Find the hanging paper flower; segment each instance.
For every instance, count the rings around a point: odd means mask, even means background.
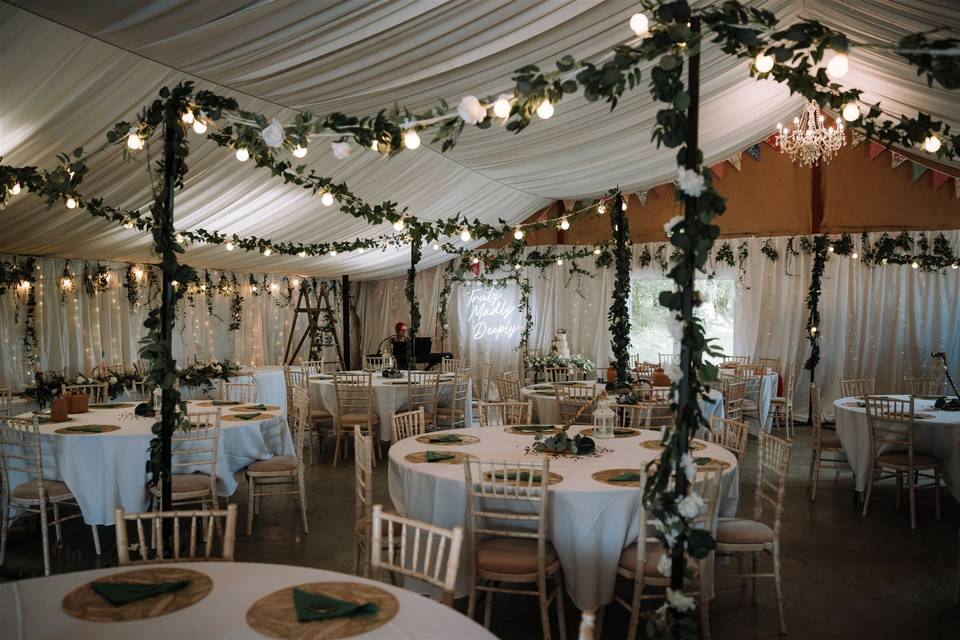
[[[682,456],[679,464],[689,482],[692,482],[696,473],[696,466],[688,452],[684,452]]]
[[[685,195],[693,197],[699,197],[705,189],[706,185],[703,176],[692,170],[681,167],[678,170],[677,184],[679,188]]]
[[[261,131],[261,137],[266,145],[271,148],[276,148],[282,146],[284,139],[284,131],[282,126],[277,119],[273,119],[269,125]]]
[[[349,143],[345,141],[343,142],[335,142],[331,143],[331,148],[336,159],[341,160],[345,159],[351,156],[352,152],[352,149]]]
[[[670,577],[672,568],[672,558],[667,554],[661,554],[657,564],[657,569],[662,575],[666,577]]]
[[[684,497],[678,504],[678,511],[683,517],[689,520],[694,518],[699,514],[701,509],[705,505],[702,499],[697,493],[692,493]]]
[[[668,237],[672,236],[674,227],[680,223],[684,220],[683,216],[674,216],[664,224],[663,228],[665,232]]]
[[[457,108],[457,113],[467,124],[476,125],[483,121],[486,117],[486,110],[482,105],[477,97],[470,95],[462,98]]]
[[[675,591],[667,587],[666,592],[666,597],[668,605],[672,608],[681,613],[693,610],[695,607],[695,603],[694,599],[682,593],[682,591]]]

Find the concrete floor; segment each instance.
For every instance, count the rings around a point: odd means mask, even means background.
[[[782,544],[788,637],[795,639],[854,638],[960,638],[960,609],[951,604],[957,572],[960,505],[944,491],[942,520],[935,521],[931,492],[920,494],[917,531],[910,531],[908,510],[895,511],[892,483],[875,489],[869,516],[862,519],[848,472],[836,483],[831,472],[823,475],[815,504],[810,502],[805,488],[810,448],[809,430],[801,428],[794,449],[783,524]],[[310,535],[302,535],[297,510],[284,498],[265,501],[252,536],[238,535],[237,560],[310,566],[350,573],[353,548],[353,464],[331,467],[327,461],[307,467]],[[718,567],[717,596],[711,604],[711,627],[714,638],[779,638],[772,582],[761,582],[760,604],[755,607],[737,579],[722,578],[734,568],[728,565]],[[88,530],[75,521],[65,527],[65,544],[52,553],[53,572],[73,571],[115,564],[114,529],[102,527],[103,555],[96,558]],[[504,639],[536,638],[541,634],[535,599],[500,595],[496,600],[492,632]],[[13,534],[0,580],[42,575],[39,534],[33,529]],[[747,456],[740,515],[751,515],[757,441],[751,441]],[[626,612],[611,606],[605,618],[603,638],[624,638],[626,629]],[[385,463],[376,468],[376,498],[388,504]],[[567,599],[567,636],[575,639],[580,615]],[[245,498],[242,489],[235,498],[240,507],[241,522],[245,516]]]

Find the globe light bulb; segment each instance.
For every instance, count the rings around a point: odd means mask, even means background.
[[[307,257],[306,256],[306,252],[301,250],[301,251],[297,253],[297,256],[301,258]]]
[[[226,250],[228,251],[232,251],[234,250],[235,246],[232,242],[227,242],[225,246]]]
[[[374,139],[371,144],[371,150],[376,151],[374,152],[379,152],[379,141],[375,139]]]
[[[139,150],[143,148],[144,142],[137,132],[135,128],[131,127],[127,140],[127,145],[129,149],[134,150]]]
[[[597,214],[602,215],[606,213],[606,208],[605,204],[601,203],[597,206]]]
[[[814,326],[810,328],[810,333],[812,334],[816,334],[818,330],[816,326]]]
[[[558,258],[556,261],[556,263],[558,266],[562,266],[563,265],[563,261],[562,258]]]
[[[198,118],[193,121],[192,127],[193,131],[198,134],[204,134],[207,129],[207,125],[200,119]]]
[[[432,248],[435,250],[439,250],[440,248],[440,247],[439,243],[435,243],[437,242],[433,243]]]
[[[960,269],[960,263],[956,262],[954,262],[951,266],[952,269],[957,270],[959,267]]]
[[[919,268],[919,263],[915,261],[911,263],[911,266],[914,270],[915,269]]]
[[[238,161],[244,162],[249,159],[249,152],[246,148],[242,147],[237,149],[235,156]]]
[[[307,152],[307,147],[299,145],[297,145],[293,148],[292,153],[296,158],[302,158],[306,156]]]
[[[857,260],[859,258],[859,254],[857,252],[853,252],[851,255],[851,257],[853,260]]]
[[[405,132],[403,138],[403,143],[406,148],[412,150],[418,148],[422,142],[418,133],[412,129]]]
[[[176,280],[172,280],[171,282],[171,286],[174,288],[178,287],[179,286],[179,282]]]
[[[854,101],[850,101],[843,106],[842,113],[842,118],[849,122],[854,122],[860,117],[861,113],[858,105]]]
[[[337,254],[338,253],[336,249],[332,249],[329,251],[329,255],[332,256],[336,256]]]
[[[554,107],[549,100],[545,100],[537,107],[536,112],[539,117],[543,119],[549,119],[554,113]]]
[[[195,117],[191,109],[186,110],[181,116],[182,122],[188,125],[192,124],[195,120]]]
[[[593,250],[594,255],[600,255],[601,253],[601,249],[598,247]]]
[[[843,53],[836,53],[831,59],[827,65],[826,70],[827,76],[832,80],[836,80],[845,76],[849,69],[849,60],[847,54]]]
[[[258,291],[258,287],[255,285],[254,284],[251,288],[251,290],[253,293],[257,293]]]
[[[138,281],[142,279],[144,273],[142,269],[138,267],[133,270],[134,277]]]
[[[270,286],[270,287],[272,291],[276,291],[278,288],[278,284],[276,283],[272,283]]]
[[[757,71],[761,73],[766,73],[772,70],[774,63],[774,58],[771,56],[761,52],[755,57],[754,64]]]
[[[518,226],[515,230],[513,235],[516,240],[521,240],[524,238],[524,234],[523,230],[519,227]]]
[[[471,234],[468,228],[464,227],[461,232],[460,235],[461,240],[465,242],[470,241],[471,237]]]
[[[627,201],[628,200],[624,199],[621,204],[621,207],[622,211],[626,211],[628,210],[628,206]]]
[[[567,230],[570,228],[570,224],[568,220],[566,218],[562,218],[561,223],[560,221],[559,228],[562,230]]]
[[[68,209],[72,209],[76,208],[78,203],[77,202],[73,197],[68,197],[66,201],[66,206]]]
[[[514,269],[516,270],[520,270],[522,267],[523,266],[519,263],[517,263],[514,265]]]
[[[474,257],[471,258],[471,263],[474,264],[479,264],[480,260],[479,257],[474,256]]]
[[[649,20],[645,14],[639,12],[632,15],[629,22],[630,29],[639,37],[645,37],[649,35]]]
[[[493,104],[493,111],[495,116],[501,118],[505,118],[509,117],[511,109],[511,96],[502,93]]]
[[[183,243],[184,239],[183,235],[179,233],[178,232],[175,236],[175,241],[178,243]]]
[[[22,188],[20,183],[18,182],[13,185],[14,186],[10,189],[10,193],[13,195],[18,195],[21,191]]]
[[[401,218],[394,222],[392,226],[395,231],[403,231],[405,227],[405,224],[403,218]]]
[[[357,248],[357,253],[359,254],[363,254],[366,250],[366,248],[361,246]]]
[[[272,254],[272,250],[270,247],[266,247],[263,252],[264,257],[265,256],[269,256]]]
[[[332,193],[325,191],[321,196],[321,203],[325,206],[331,206],[334,202],[334,197]]]
[[[30,282],[25,280],[21,280],[18,285],[21,290],[29,290],[31,285],[30,286]]]
[[[929,136],[925,138],[923,145],[925,150],[930,153],[934,153],[938,151],[941,147],[941,143],[940,139],[936,136]]]
[[[834,253],[835,249],[832,245],[828,247],[828,252],[830,253]]]
[[[292,280],[291,279],[291,284],[294,288],[295,287],[299,286],[300,282],[298,278],[297,280],[296,278]]]

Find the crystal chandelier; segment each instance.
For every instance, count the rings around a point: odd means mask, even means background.
[[[845,143],[844,129],[841,120],[836,120],[836,126],[826,127],[824,118],[816,101],[810,101],[800,117],[794,119],[792,131],[778,123],[777,143],[781,152],[789,154],[794,161],[808,167],[815,165],[820,161],[827,163]]]

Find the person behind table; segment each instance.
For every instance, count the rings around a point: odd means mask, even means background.
[[[398,369],[407,369],[408,365],[408,328],[407,324],[401,321],[396,323],[395,328],[395,335],[391,338],[392,350]]]

